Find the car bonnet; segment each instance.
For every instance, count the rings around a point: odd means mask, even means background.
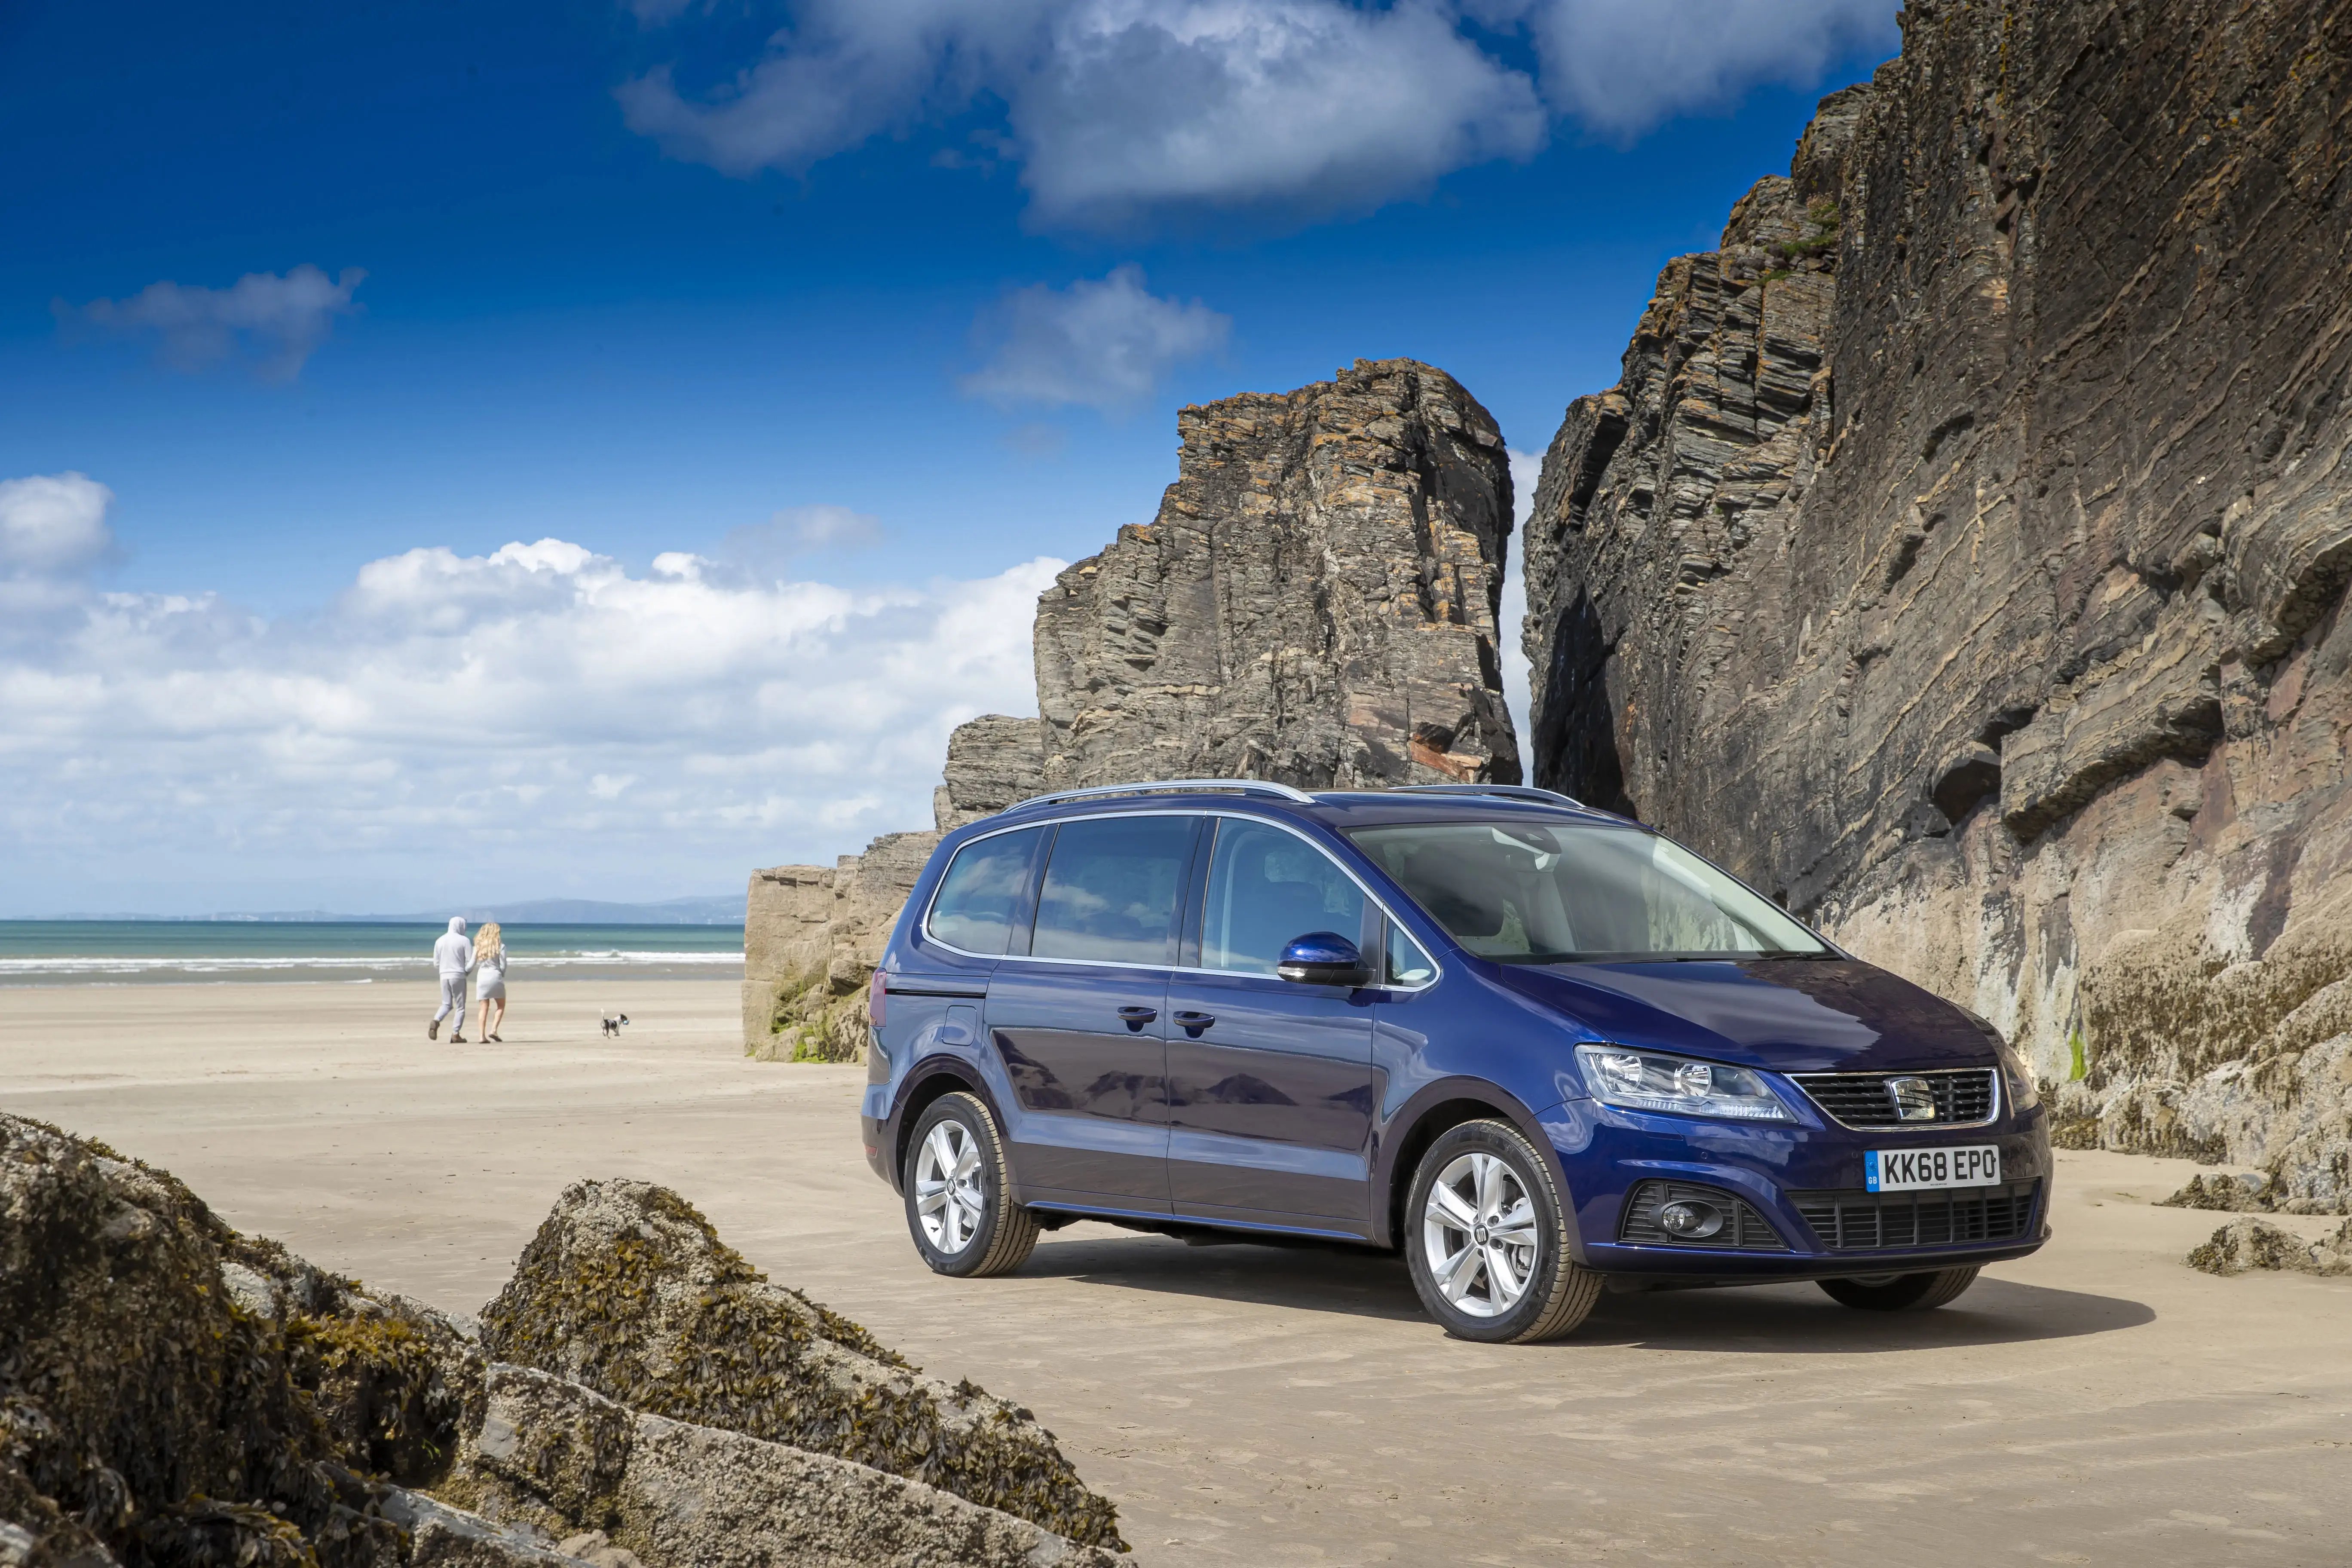
[[[1607,1041],[1786,1072],[1912,1069],[1989,1065],[1996,1059],[1991,1041],[1971,1016],[1905,980],[1864,963],[1844,959],[1492,964],[1500,984],[1561,1014]]]

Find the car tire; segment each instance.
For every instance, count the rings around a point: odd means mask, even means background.
[[[1570,1214],[1560,1174],[1514,1126],[1498,1120],[1483,1120],[1457,1125],[1439,1136],[1421,1159],[1409,1192],[1402,1228],[1411,1275],[1426,1310],[1454,1337],[1488,1343],[1531,1343],[1559,1338],[1581,1324],[1601,1292],[1602,1278],[1576,1263],[1565,1242]]]
[[[910,1236],[925,1263],[937,1273],[961,1278],[991,1277],[1013,1272],[1029,1258],[1043,1228],[1031,1210],[1010,1202],[1010,1170],[993,1114],[977,1096],[961,1091],[945,1095],[924,1110],[909,1141],[904,1202]]]
[[[1972,1267],[1880,1277],[1833,1279],[1816,1281],[1820,1288],[1833,1300],[1849,1308],[1876,1311],[1928,1310],[1946,1305],[1971,1287],[1979,1273],[1979,1268]]]

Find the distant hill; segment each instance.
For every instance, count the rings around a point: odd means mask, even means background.
[[[495,920],[520,924],[619,924],[640,925],[685,924],[743,924],[748,899],[743,891],[730,895],[680,898],[652,903],[626,903],[579,899],[554,899],[474,906],[419,918],[446,920],[448,912],[462,913],[470,921]]]

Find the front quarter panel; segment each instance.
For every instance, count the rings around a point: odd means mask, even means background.
[[[1461,1101],[1484,1103],[1514,1124],[1540,1150],[1552,1139],[1544,1122],[1562,1113],[1537,1111],[1582,1098],[1584,1092],[1571,1063],[1575,1044],[1591,1037],[1528,999],[1485,983],[1455,955],[1442,980],[1423,991],[1379,993],[1372,1049],[1376,1109],[1372,1175],[1376,1241],[1395,1246],[1392,1198],[1411,1182],[1414,1131],[1437,1106]]]

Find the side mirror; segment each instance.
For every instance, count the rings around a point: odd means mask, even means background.
[[[1372,975],[1358,946],[1349,939],[1332,931],[1317,931],[1299,936],[1286,946],[1276,971],[1284,981],[1304,984],[1359,987],[1369,984]]]

